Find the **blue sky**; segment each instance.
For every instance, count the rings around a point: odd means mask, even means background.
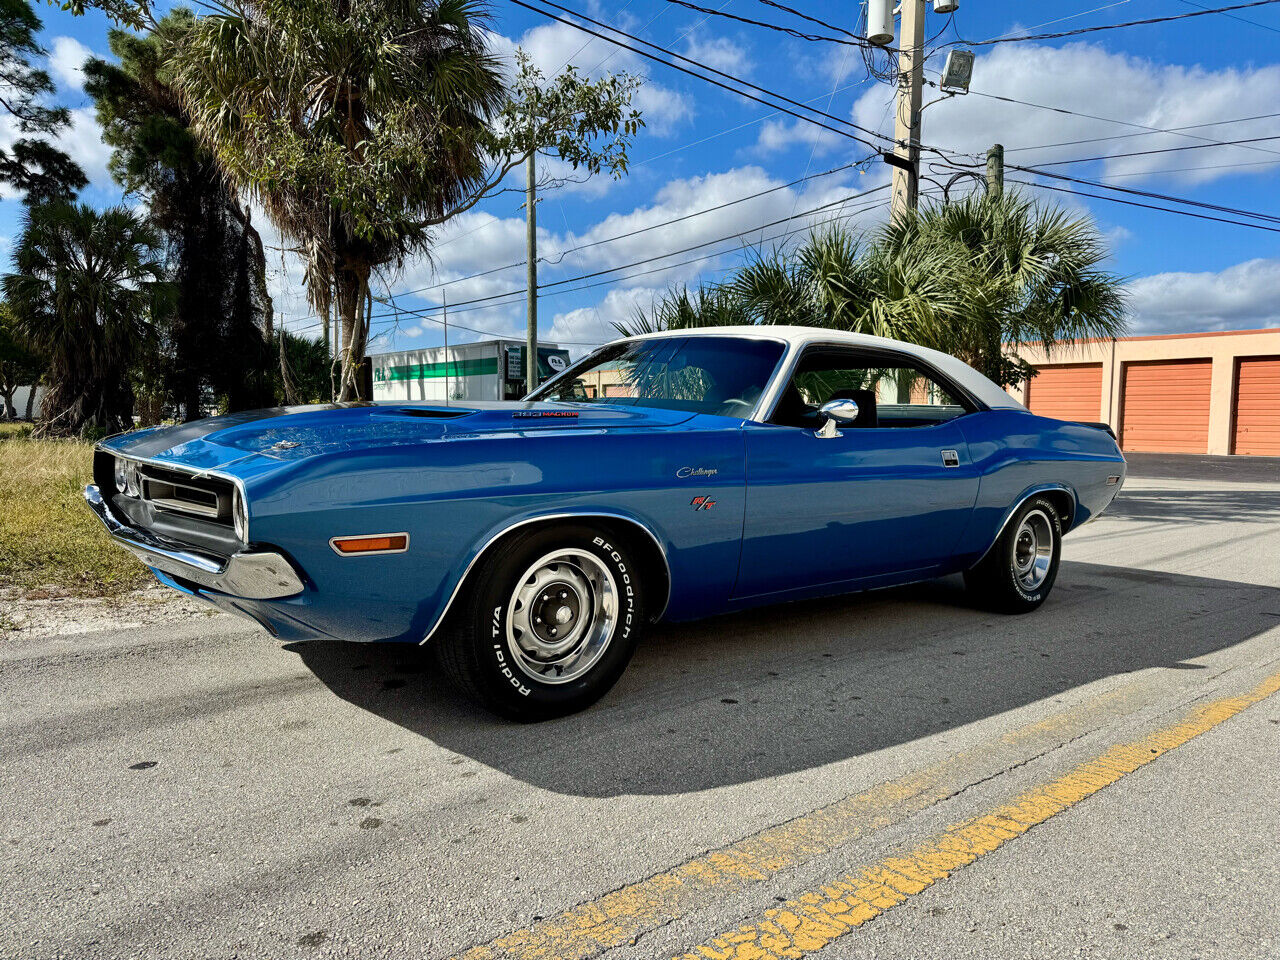
[[[523,46],[548,74],[571,62],[586,72],[627,70],[647,77],[638,100],[648,123],[632,150],[631,175],[616,183],[604,176],[545,193],[539,207],[541,282],[551,283],[644,260],[651,263],[547,290],[540,300],[540,335],[581,349],[611,337],[610,321],[627,318],[671,286],[725,277],[743,258],[743,247],[835,214],[860,231],[873,229],[886,215],[884,191],[839,203],[888,182],[888,170],[878,161],[779,190],[782,184],[861,160],[870,148],[763,107],[506,2],[495,0],[490,27],[499,50]],[[923,140],[959,154],[983,152],[992,141],[1005,143],[1009,161],[1022,165],[1280,135],[1280,116],[1211,125],[1280,112],[1280,10],[1280,4],[1238,12],[1248,23],[1221,14],[1052,41],[979,47],[971,94],[932,104],[924,114]],[[1280,234],[1027,188],[1093,218],[1112,247],[1112,269],[1130,278],[1134,334],[1280,326]],[[892,133],[891,87],[866,76],[858,53],[838,44],[807,42],[657,0],[573,1],[564,4],[695,59],[872,129]],[[410,262],[386,284],[404,310],[435,310],[445,297],[454,305],[523,288],[523,267],[471,276],[523,260],[523,197],[507,193],[442,228],[430,255]],[[1280,213],[1279,139],[1245,146],[1218,146],[1053,167],[1073,175],[1255,212]],[[963,0],[952,23],[929,10],[927,33],[943,42],[1072,29],[1194,11],[1189,0],[1078,0],[1051,3]],[[99,206],[122,201],[104,166],[108,157],[75,69],[88,53],[107,56],[107,23],[98,13],[79,18],[42,5],[51,70],[76,121],[64,144],[93,179],[82,199]],[[451,310],[451,342],[521,333],[524,321],[523,299],[513,296]],[[371,352],[438,344],[443,339],[437,312],[428,320],[378,307]],[[275,306],[289,328],[313,334],[297,265],[287,253],[267,251]],[[725,13],[805,27],[758,0],[706,0]],[[855,3],[800,1],[803,11],[854,30]],[[19,227],[20,204],[0,197],[0,256],[6,260]],[[615,241],[604,240],[764,191],[764,196]],[[661,259],[662,254],[745,232],[747,236]],[[269,246],[279,243],[262,215],[256,220]],[[1047,144],[1091,138],[1098,142],[1046,148]],[[994,96],[1010,97],[1040,106],[1009,105]],[[751,229],[779,219],[789,222],[763,231]],[[1202,6],[1226,6],[1226,0],[1196,0]],[[0,123],[0,143],[14,134]],[[927,67],[941,68],[942,52]]]

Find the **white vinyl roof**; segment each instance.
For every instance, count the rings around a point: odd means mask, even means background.
[[[864,334],[817,327],[773,325],[737,325],[670,330],[624,339],[629,340],[697,336],[739,337],[779,341],[787,344],[789,353],[811,344],[833,344],[886,349],[916,357],[954,380],[989,408],[1025,410],[1024,406],[990,380],[962,361],[950,355],[911,343]]]

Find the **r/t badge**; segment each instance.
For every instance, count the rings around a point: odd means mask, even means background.
[[[695,511],[708,510],[716,505],[716,501],[706,496],[693,497],[691,504]]]

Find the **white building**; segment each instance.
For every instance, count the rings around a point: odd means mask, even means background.
[[[516,340],[497,339],[450,346],[447,351],[443,346],[370,355],[374,401],[508,400],[521,398],[525,393],[524,343]],[[554,344],[540,344],[538,350],[539,383],[567,368],[570,353]]]

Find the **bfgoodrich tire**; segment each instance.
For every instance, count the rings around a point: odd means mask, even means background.
[[[616,683],[632,657],[645,621],[647,596],[629,545],[612,533],[583,524],[565,524],[517,534],[493,548],[469,579],[458,614],[440,643],[441,664],[461,689],[479,703],[502,716],[521,721],[537,721],[570,714],[593,704]]]
[[[1061,551],[1062,529],[1058,512],[1048,497],[1034,496],[1021,506],[1005,527],[996,543],[979,564],[965,573],[966,585],[979,603],[991,609],[1014,614],[1030,612],[1042,604],[1052,589],[1058,572]]]

